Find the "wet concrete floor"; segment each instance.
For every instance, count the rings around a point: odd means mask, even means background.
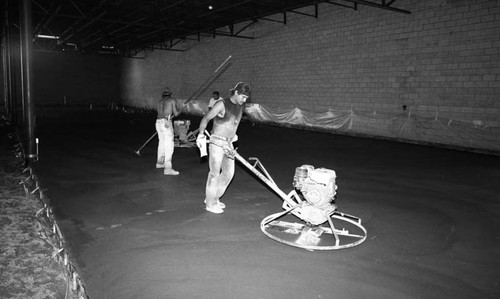
[[[208,163],[200,162],[197,148],[176,148],[173,159],[180,176],[165,176],[160,169],[155,169],[156,140],[142,150],[140,157],[133,153],[154,133],[154,115],[101,111],[61,111],[40,114],[37,120],[40,157],[34,168],[54,207],[69,248],[82,276],[90,298],[500,298],[500,157],[461,151],[284,128],[244,122],[240,125],[238,151],[244,157],[258,157],[280,188],[287,193],[291,190],[295,168],[304,164],[333,169],[337,174],[338,194],[336,202],[339,210],[360,217],[368,232],[367,241],[356,247],[334,251],[310,251],[285,245],[266,237],[260,230],[260,222],[266,216],[281,211],[282,200],[250,172],[238,164],[235,177],[222,200],[227,206],[224,214],[216,215],[205,211],[203,202]],[[193,117],[190,130],[196,129],[199,118]]]

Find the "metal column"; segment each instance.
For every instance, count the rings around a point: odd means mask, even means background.
[[[35,139],[35,107],[33,93],[33,71],[32,62],[33,34],[31,14],[31,0],[22,0],[20,13],[21,17],[21,51],[22,73],[22,93],[24,113],[25,151],[26,159],[31,160],[37,159]]]
[[[13,1],[6,0],[3,8],[4,12],[3,37],[3,68],[4,80],[5,112],[7,116],[12,122],[16,123],[14,98],[15,100],[14,74],[13,63],[15,63],[13,53],[13,23],[14,18],[13,15]],[[15,12],[19,12],[19,8],[16,5]]]

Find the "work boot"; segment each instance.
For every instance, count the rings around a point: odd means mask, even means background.
[[[206,209],[208,211],[216,214],[220,214],[224,212],[224,210],[219,206],[221,205],[215,204],[210,207],[207,206]]]
[[[165,168],[164,171],[164,175],[179,175],[179,172],[171,168]]]
[[[165,166],[164,173],[166,175],[179,175],[179,172],[173,169],[172,167],[172,163],[170,162],[165,162]]]
[[[216,205],[219,205],[223,210],[226,206],[223,202],[219,201],[217,201]],[[206,204],[206,200],[204,200],[205,205]]]

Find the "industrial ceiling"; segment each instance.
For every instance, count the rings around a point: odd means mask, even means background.
[[[96,53],[110,55],[133,56],[145,49],[156,50],[185,51],[183,40],[198,40],[223,36],[252,40],[253,36],[245,31],[256,22],[278,22],[287,25],[287,15],[300,14],[306,17],[318,18],[319,5],[334,5],[342,9],[357,10],[368,6],[398,13],[408,14],[412,12],[397,7],[397,0],[342,0],[320,1],[298,0],[133,0],[32,0],[32,25],[35,38],[33,47],[34,51],[73,51],[81,53]]]

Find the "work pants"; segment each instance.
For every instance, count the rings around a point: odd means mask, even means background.
[[[171,168],[172,157],[174,150],[174,132],[172,122],[171,120],[163,118],[156,120],[156,129],[158,133],[158,139],[159,139],[157,155],[157,164],[164,164],[166,168]]]

